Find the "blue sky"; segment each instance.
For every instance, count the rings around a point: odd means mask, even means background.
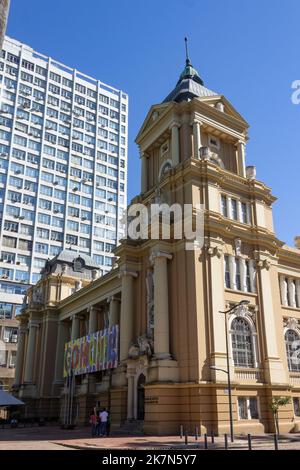
[[[274,195],[279,198],[274,207],[275,226],[278,237],[289,244],[293,244],[293,237],[300,234],[299,176],[300,172],[300,107],[291,103],[291,83],[300,77],[299,61],[300,37],[299,28],[300,0],[158,0],[85,0],[12,0],[7,32],[10,36],[28,44],[37,50],[83,72],[128,92],[130,100],[129,139],[129,165],[128,198],[132,198],[140,189],[140,172],[138,152],[134,139],[150,106],[161,101],[174,86],[184,65],[184,35],[189,37],[191,62],[197,68],[207,87],[225,95],[250,124],[250,140],[247,150],[247,164],[257,165],[257,178],[272,187]]]

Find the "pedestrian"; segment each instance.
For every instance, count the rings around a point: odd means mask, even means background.
[[[106,410],[106,408],[103,408],[99,415],[100,421],[100,436],[104,436],[103,437],[107,436],[107,429],[108,413]]]
[[[97,433],[97,426],[98,420],[96,415],[93,410],[90,416],[90,421],[91,427],[92,437],[96,437]]]

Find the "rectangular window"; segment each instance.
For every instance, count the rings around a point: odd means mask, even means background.
[[[78,243],[78,237],[74,235],[68,234],[66,236],[66,243],[72,245],[77,245]]]
[[[35,245],[35,252],[40,253],[47,255],[48,253],[49,246],[47,244],[36,242]]]
[[[239,420],[246,420],[259,419],[258,404],[257,397],[238,397],[238,416]]]
[[[230,288],[231,287],[230,278],[230,263],[229,256],[227,255],[224,256],[225,272],[225,286],[226,288]]]
[[[251,292],[251,288],[250,273],[250,265],[249,260],[247,260],[245,261],[246,273],[246,284],[247,292]]]
[[[227,202],[227,197],[224,195],[222,195],[221,198],[221,212],[224,217],[228,217]]]
[[[37,233],[37,237],[45,239],[49,239],[49,231],[48,229],[40,228],[38,226],[37,230],[36,235]]]
[[[241,278],[240,263],[240,259],[238,258],[235,259],[236,271],[235,281],[236,283],[236,288],[237,290],[241,290]]]
[[[241,205],[241,222],[246,223],[248,223],[247,210],[247,204],[242,202]]]
[[[300,417],[300,398],[298,397],[294,397],[293,400],[294,415],[297,417]]]
[[[237,200],[233,199],[231,199],[231,200],[231,209],[232,219],[237,220],[238,220],[237,202]]]

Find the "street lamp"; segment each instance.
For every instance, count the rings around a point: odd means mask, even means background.
[[[232,312],[233,311],[237,308],[243,305],[248,305],[250,302],[247,300],[243,300],[229,309],[225,311],[220,311],[218,312],[224,314],[225,326],[226,349],[227,370],[213,366],[210,367],[210,369],[215,370],[221,371],[227,374],[228,386],[229,407],[230,423],[230,428],[231,442],[234,442],[233,418],[232,405],[231,385],[230,370],[229,359],[228,336],[228,331],[227,314]]]

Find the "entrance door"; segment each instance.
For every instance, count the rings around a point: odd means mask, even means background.
[[[142,373],[139,377],[137,385],[137,419],[140,420],[144,420],[144,414],[145,412],[144,407],[145,389],[144,391],[145,377]]]

